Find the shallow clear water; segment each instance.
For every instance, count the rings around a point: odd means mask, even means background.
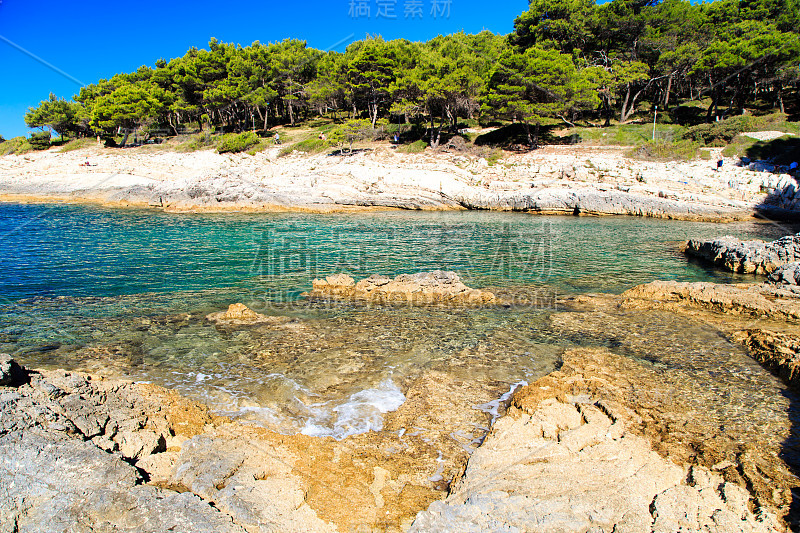
[[[0,350],[31,366],[72,368],[150,381],[174,388],[208,403],[218,411],[279,426],[283,431],[342,436],[380,427],[382,413],[397,408],[410,384],[425,371],[437,371],[486,386],[488,398],[497,398],[517,381],[534,379],[552,370],[561,351],[568,346],[604,344],[608,341],[559,332],[549,320],[555,296],[587,292],[617,292],[654,279],[733,281],[753,278],[721,273],[687,260],[677,249],[681,240],[722,235],[774,239],[786,230],[767,224],[741,223],[727,225],[632,218],[539,217],[516,213],[419,213],[393,212],[350,215],[266,214],[168,214],[156,211],[119,211],[88,207],[0,204]],[[314,278],[345,271],[358,279],[374,273],[393,275],[434,269],[455,270],[469,286],[501,290],[507,299],[521,303],[506,309],[479,310],[382,308],[346,304],[326,305],[306,301],[301,295]],[[293,316],[298,320],[284,327],[264,326],[236,328],[214,327],[203,316],[241,301],[263,313]]]

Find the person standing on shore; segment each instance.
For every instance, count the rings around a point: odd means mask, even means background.
[[[724,161],[722,160],[724,159],[720,159],[717,161],[716,170],[718,172],[722,169]]]

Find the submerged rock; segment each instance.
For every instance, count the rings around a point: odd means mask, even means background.
[[[747,346],[750,355],[765,367],[781,377],[786,383],[800,391],[800,335],[787,333],[782,333],[760,328],[747,329],[734,334],[735,339]]]
[[[782,265],[800,260],[800,232],[798,234],[784,237],[768,243],[759,240],[749,241],[742,241],[731,236],[727,236],[712,240],[688,240],[685,251],[688,255],[708,261],[727,270],[740,273],[770,274]]]
[[[252,324],[270,324],[275,325],[284,324],[292,321],[290,317],[273,316],[269,316],[258,313],[241,303],[231,304],[227,310],[209,314],[206,317],[207,320],[219,324],[245,325]]]
[[[325,298],[352,299],[382,304],[435,305],[458,305],[471,306],[496,305],[501,302],[494,294],[488,291],[471,288],[463,284],[456,272],[437,271],[412,274],[401,274],[393,279],[382,275],[374,275],[357,282],[350,276],[344,273],[313,280],[313,291],[307,295],[312,298]]]

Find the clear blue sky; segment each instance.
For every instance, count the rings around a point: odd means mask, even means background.
[[[68,98],[77,93],[79,85],[75,80],[88,84],[120,72],[129,72],[143,65],[153,66],[157,59],[182,56],[189,47],[205,48],[210,38],[247,45],[256,40],[266,43],[290,37],[304,39],[313,47],[326,50],[339,43],[335,50],[343,51],[348,43],[376,33],[387,39],[427,40],[437,35],[458,32],[477,33],[484,29],[503,34],[512,31],[514,18],[527,9],[527,0],[356,0],[298,1],[262,0],[206,1],[139,0],[128,2],[85,0],[74,2],[43,0],[0,0],[0,134],[6,138],[29,133],[22,118],[28,107],[36,105],[52,91],[58,96]],[[9,41],[60,70],[62,74],[17,49]],[[369,6],[369,17],[365,11],[351,13],[351,4]],[[431,14],[435,2],[439,9],[437,18]],[[415,16],[406,18],[406,10]],[[449,16],[444,15],[449,5]]]

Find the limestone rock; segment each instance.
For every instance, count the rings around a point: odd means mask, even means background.
[[[767,274],[771,273],[784,264],[793,262],[800,261],[800,234],[786,236],[769,243],[761,241],[741,241],[731,236],[722,237],[718,239],[702,241],[698,240],[688,240],[685,251],[689,255],[703,259],[732,272],[746,273]]]
[[[759,328],[735,332],[734,337],[747,346],[750,354],[761,364],[779,376],[785,381],[796,389],[800,390],[800,335],[795,334],[781,333]]]
[[[393,279],[383,275],[373,275],[356,283],[352,277],[342,274],[330,276],[323,280],[317,279],[313,280],[313,290],[308,296],[314,298],[332,298],[352,299],[382,304],[431,305],[456,305],[471,306],[496,305],[501,303],[495,295],[488,291],[473,289],[463,284],[456,273],[438,270],[431,272],[399,275]]]
[[[227,310],[215,313],[208,314],[205,319],[218,324],[244,325],[255,324],[265,324],[278,325],[290,322],[292,319],[288,317],[270,316],[259,314],[240,302],[235,304],[231,304]]]
[[[21,384],[26,378],[25,373],[23,370],[9,354],[0,354],[0,386],[11,386]]]
[[[11,389],[0,387],[0,519],[4,530],[24,532],[44,531],[65,532],[90,530],[144,532],[167,531],[229,532],[244,533],[244,529],[234,523],[231,518],[194,494],[176,492],[146,485],[138,470],[110,447],[98,446],[101,441],[110,443],[118,428],[159,425],[142,414],[146,410],[155,410],[132,383],[96,381],[81,375],[57,371],[30,374],[30,382]]]
[[[755,515],[749,509],[751,497],[745,489],[724,481],[722,476],[700,466],[682,467],[656,454],[649,441],[632,430],[639,422],[634,414],[615,402],[614,383],[600,381],[590,370],[594,364],[604,365],[604,354],[577,351],[566,360],[575,370],[554,373],[516,392],[510,414],[497,421],[484,443],[471,457],[464,475],[446,500],[435,502],[426,510],[418,513],[410,532],[497,532],[522,531],[555,532],[625,531],[692,532],[719,531],[778,532],[780,527],[775,517],[766,512]],[[587,356],[592,363],[585,367],[577,357]]]
[[[790,290],[765,284],[755,284],[729,285],[700,282],[693,283],[670,281],[657,281],[632,288],[622,294],[622,306],[631,309],[639,307],[650,309],[658,308],[672,310],[688,307],[696,307],[722,313],[757,317],[795,320],[800,318],[800,295]]]
[[[770,282],[782,285],[792,285],[796,286],[800,285],[800,262],[795,261],[791,263],[787,263],[779,267],[769,275],[768,279]]]

